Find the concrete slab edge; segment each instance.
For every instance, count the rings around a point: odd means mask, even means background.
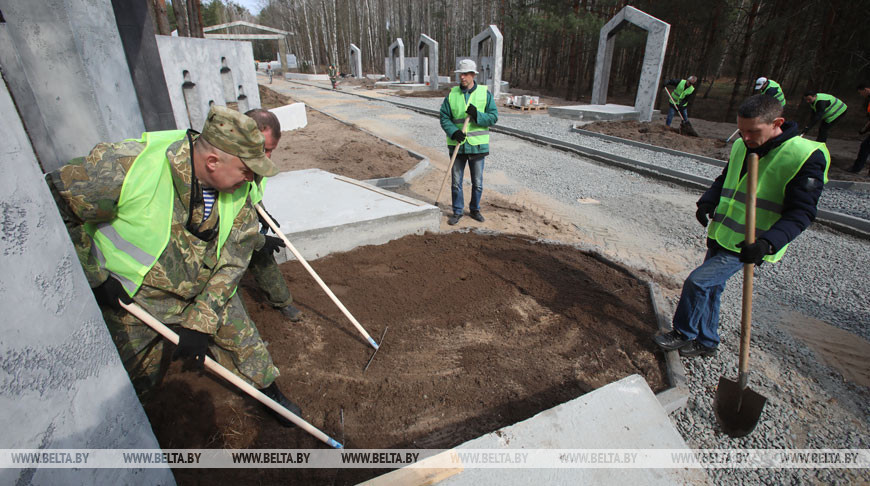
[[[704,191],[712,184],[712,180],[694,175],[652,165],[552,138],[533,134],[512,128],[495,126],[490,128],[491,132],[507,134],[522,139],[554,148],[575,153],[599,162],[629,170],[656,179],[686,187]],[[870,239],[870,221],[862,220],[854,217],[820,209],[816,221],[833,229],[863,239]],[[437,111],[419,107],[395,101],[376,98],[357,93],[344,92],[351,95],[374,101],[379,101],[388,103],[423,114],[434,116],[440,116]]]
[[[584,135],[633,146],[653,151],[668,153],[672,155],[694,159],[702,162],[720,167],[725,167],[728,163],[722,160],[679,151],[632,140],[599,133],[581,129],[572,124],[571,131]]]
[[[316,111],[341,123],[363,132],[384,142],[406,151],[413,157],[419,160],[417,164],[400,176],[365,180],[364,182],[383,188],[396,188],[408,183],[415,178],[425,173],[431,166],[427,157],[398,143],[392,141],[379,136],[361,127],[322,110],[306,105],[310,109]]]
[[[538,238],[535,242],[552,244],[571,247],[592,257],[604,264],[643,283],[647,286],[656,320],[657,327],[660,332],[666,332],[670,330],[670,321],[667,314],[662,311],[668,306],[655,283],[640,275],[632,269],[603,255],[596,247],[585,244],[572,244],[550,239]],[[656,397],[662,406],[669,414],[684,407],[687,403],[689,392],[685,370],[677,351],[665,352],[666,375],[670,387],[657,393]],[[472,232],[482,235],[529,239],[527,237],[485,229],[471,228],[463,228],[454,231],[461,232]]]

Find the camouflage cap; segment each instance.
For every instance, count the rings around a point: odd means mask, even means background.
[[[259,176],[268,177],[276,175],[279,171],[269,158],[265,156],[264,148],[265,138],[258,128],[257,123],[251,118],[236,111],[223,106],[213,105],[208,114],[201,135],[208,143],[226,153],[239,157],[246,166]]]

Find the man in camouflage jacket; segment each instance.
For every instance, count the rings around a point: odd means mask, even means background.
[[[297,414],[300,409],[283,396],[274,382],[279,373],[236,291],[236,287],[247,268],[253,251],[269,245],[269,240],[258,232],[258,219],[248,199],[235,216],[227,238],[221,247],[216,236],[219,225],[218,193],[233,193],[256,177],[273,176],[278,171],[264,153],[264,138],[253,120],[233,110],[217,106],[210,110],[202,133],[178,131],[178,139],[165,150],[174,192],[168,243],[133,295],[104,266],[94,248],[93,238],[85,231],[83,223],[111,223],[117,215],[122,186],[134,162],[145,147],[144,139],[99,144],[85,157],[76,159],[47,176],[89,282],[93,289],[121,358],[140,396],[159,382],[166,367],[164,342],[158,334],[118,305],[118,299],[135,302],[159,320],[177,331],[181,340],[172,358],[192,358],[194,367],[201,367],[207,350],[216,361]],[[207,210],[209,194],[214,205]],[[293,424],[279,417],[283,425]]]

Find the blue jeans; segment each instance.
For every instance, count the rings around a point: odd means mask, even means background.
[[[472,188],[472,193],[469,207],[470,211],[479,211],[483,185],[483,174],[485,157],[481,157],[473,155],[459,154],[457,156],[452,169],[452,195],[453,211],[454,215],[462,215],[464,207],[463,184],[463,180],[466,163],[468,164],[471,176]]]
[[[860,171],[865,165],[870,154],[870,135],[868,135],[861,144],[859,150],[858,155],[853,165],[852,170],[856,172]]]
[[[669,108],[666,121],[666,125],[670,127],[674,116],[676,112],[674,106],[669,104]],[[683,116],[684,119],[688,120],[687,108],[680,108],[680,112]]]
[[[708,347],[717,347],[720,341],[718,332],[719,320],[720,298],[728,279],[740,270],[744,265],[739,259],[738,255],[723,249],[709,249],[701,266],[692,271],[684,284],[679,302],[673,318],[673,328],[683,334],[687,339],[696,340],[701,344]]]

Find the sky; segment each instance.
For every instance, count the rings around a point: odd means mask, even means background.
[[[266,0],[232,0],[236,3],[248,9],[254,16],[258,15],[262,7]]]

